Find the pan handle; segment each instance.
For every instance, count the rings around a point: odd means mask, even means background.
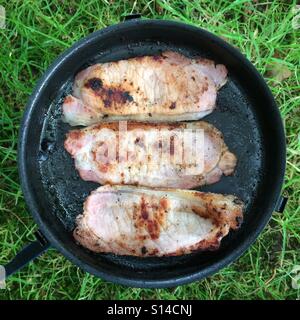
[[[286,197],[282,195],[280,195],[280,197],[278,199],[275,209],[276,212],[283,213],[283,212],[288,201],[288,197]]]
[[[135,19],[139,19],[143,16],[142,15],[138,13],[135,13],[127,15],[124,17],[124,21],[126,21]]]
[[[39,231],[35,232],[36,240],[26,245],[11,261],[4,266],[5,270],[5,276],[6,278],[15,273],[20,269],[27,265],[27,264],[40,255],[50,247],[50,243],[48,241],[40,231],[38,230]]]

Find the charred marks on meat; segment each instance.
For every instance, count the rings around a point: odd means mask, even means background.
[[[158,62],[162,62],[168,57],[164,56],[161,52],[160,54],[158,54],[150,56],[138,56],[134,58],[135,60],[140,62],[141,63],[147,59],[152,60]]]
[[[85,83],[85,87],[90,89],[93,91],[95,95],[99,96],[102,100],[105,108],[110,108],[112,105],[125,104],[128,102],[133,102],[133,98],[128,91],[124,91],[124,90],[119,88],[109,87],[109,88],[104,86],[102,80],[98,78],[91,78]]]
[[[168,210],[168,201],[164,198],[160,199],[159,203],[155,202],[151,203],[147,202],[143,196],[140,202],[135,209],[134,216],[133,214],[134,221],[134,225],[138,232],[137,238],[143,241],[150,237],[151,240],[155,240],[159,238],[160,234],[160,227],[164,225],[164,222],[166,218],[166,214]]]
[[[176,108],[176,102],[172,102],[169,108],[172,110]]]

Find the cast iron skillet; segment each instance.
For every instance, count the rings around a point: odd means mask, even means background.
[[[135,287],[171,287],[195,281],[212,274],[237,259],[256,239],[270,218],[273,210],[282,211],[286,201],[280,195],[285,169],[285,135],[278,108],[265,82],[250,62],[237,50],[219,38],[204,30],[188,25],[171,21],[133,19],[98,31],[79,41],[57,59],[50,67],[39,82],[27,105],[20,131],[18,157],[19,171],[23,193],[30,211],[39,228],[37,239],[22,250],[6,267],[7,277],[47,249],[50,245],[57,249],[67,258],[84,270],[108,281]],[[73,162],[63,147],[64,135],[71,128],[61,121],[61,104],[64,97],[71,89],[72,81],[77,72],[93,63],[117,60],[136,56],[156,54],[167,49],[180,52],[190,57],[197,55],[208,57],[227,66],[229,73],[229,82],[219,91],[216,110],[204,119],[213,124],[223,132],[227,145],[238,156],[238,164],[235,174],[230,177],[223,177],[221,181],[213,185],[204,187],[198,190],[235,194],[246,203],[244,222],[239,230],[231,233],[223,240],[219,250],[212,252],[200,252],[179,257],[153,258],[141,258],[92,253],[76,244],[71,235],[76,216],[82,212],[82,203],[91,190],[99,185],[81,180],[75,170]]]

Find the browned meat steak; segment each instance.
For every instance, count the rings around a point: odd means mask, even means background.
[[[197,120],[212,112],[215,107],[217,91],[227,80],[227,71],[224,65],[217,65],[211,60],[200,58],[191,59],[174,52],[165,52],[160,55],[139,57],[124,60],[93,65],[82,71],[76,76],[73,88],[73,94],[66,97],[63,106],[64,120],[72,125],[89,125],[97,123],[100,119],[115,120],[169,121]]]
[[[103,186],[92,192],[85,202],[83,215],[77,217],[77,226],[73,233],[76,240],[83,246],[95,252],[115,253],[121,255],[148,256],[166,256],[187,254],[197,250],[213,250],[219,247],[221,239],[229,233],[230,229],[236,229],[240,226],[243,216],[243,203],[234,196],[183,190],[138,188],[130,186]]]
[[[65,141],[65,148],[75,160],[75,165],[82,179],[107,184],[128,184],[152,187],[182,188],[186,189],[206,184],[211,184],[219,181],[222,175],[229,175],[233,173],[237,161],[235,155],[229,151],[220,132],[213,126],[203,121],[198,122],[164,123],[153,124],[149,123],[127,122],[127,134],[125,138],[117,122],[110,123],[106,122],[80,130],[74,130],[69,132]],[[186,131],[194,134],[186,139]],[[126,153],[122,152],[124,146]],[[200,143],[195,144],[196,140]]]

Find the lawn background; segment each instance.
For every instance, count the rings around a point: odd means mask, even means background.
[[[291,284],[292,269],[300,263],[300,132],[300,89],[299,66],[300,52],[299,48],[300,30],[295,28],[296,14],[296,1],[176,1],[102,1],[98,0],[76,1],[33,1],[29,0],[17,1],[0,1],[6,10],[6,29],[0,30],[0,188],[0,263],[6,263],[30,240],[36,227],[25,205],[18,179],[16,158],[17,154],[17,137],[20,120],[27,100],[37,80],[57,56],[76,41],[94,31],[119,22],[123,16],[135,12],[141,13],[144,18],[153,18],[177,20],[204,28],[222,37],[240,49],[265,77],[278,103],[285,125],[288,144],[287,155],[287,167],[284,193],[290,197],[284,214],[274,213],[273,218],[257,241],[239,260],[208,279],[187,285],[169,289],[134,289],[109,283],[83,272],[73,265],[55,250],[51,250],[7,280],[7,290],[0,290],[0,299],[216,299],[293,299],[300,298],[300,290],[294,289]]]

